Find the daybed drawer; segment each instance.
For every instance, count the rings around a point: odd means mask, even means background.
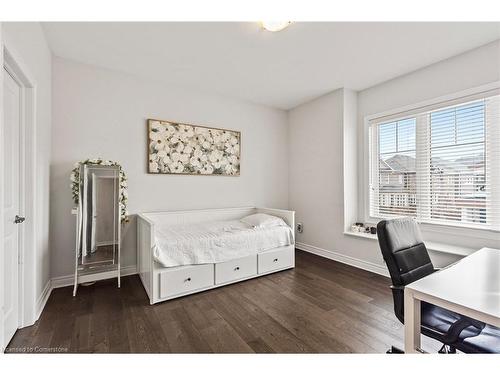
[[[160,289],[159,293],[161,298],[172,296],[185,293],[214,285],[214,268],[213,264],[205,264],[201,265],[177,267],[171,270],[164,271],[159,274],[160,280]]]
[[[258,255],[258,274],[264,273],[283,268],[292,267],[294,263],[294,254],[293,247],[262,253]]]
[[[237,259],[221,263],[217,263],[215,266],[215,280],[216,284],[220,284],[244,278],[252,276],[257,274],[257,259],[256,255],[246,257]]]

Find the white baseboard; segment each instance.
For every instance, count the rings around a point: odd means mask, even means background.
[[[38,320],[50,296],[52,289],[51,280],[48,280],[40,296],[38,297],[36,305],[35,316],[35,322]]]
[[[296,248],[310,253],[349,265],[358,268],[374,273],[384,276],[389,277],[388,270],[384,267],[380,265],[374,263],[359,259],[351,257],[329,250],[324,249],[314,246],[299,242],[296,242]]]
[[[74,282],[74,274],[70,274],[72,275],[62,276],[52,278],[51,283],[52,289],[70,286],[72,286]],[[137,268],[134,264],[133,266],[122,267],[120,271],[121,276],[127,276],[135,274],[137,274]]]

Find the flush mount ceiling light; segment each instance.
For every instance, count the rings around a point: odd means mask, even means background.
[[[265,30],[273,32],[277,32],[282,30],[289,26],[292,22],[291,21],[273,22],[262,21],[261,24],[262,28],[266,29]]]

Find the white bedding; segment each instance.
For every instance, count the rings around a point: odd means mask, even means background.
[[[153,250],[154,259],[164,267],[210,263],[218,263],[251,255],[256,253],[274,248],[293,244],[293,234],[291,228],[287,226],[278,226],[267,228],[254,228],[237,220],[217,221],[174,226],[155,222],[155,244]]]

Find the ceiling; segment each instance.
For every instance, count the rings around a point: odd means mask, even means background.
[[[170,85],[235,97],[278,108],[287,109],[340,87],[361,90],[485,44],[500,38],[500,23],[294,23],[284,31],[273,33],[262,30],[257,23],[244,22],[158,23],[42,23],[49,45],[56,56],[133,74],[145,78],[164,82]]]

